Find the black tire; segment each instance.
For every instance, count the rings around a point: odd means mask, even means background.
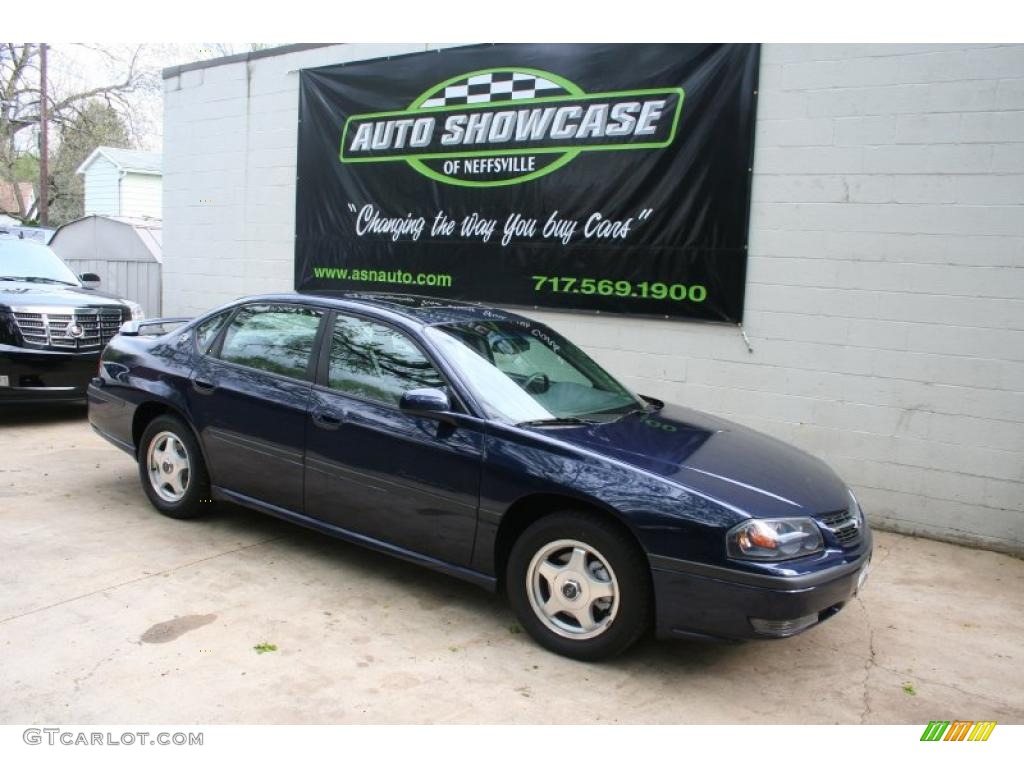
[[[641,637],[649,625],[652,605],[649,564],[636,543],[619,526],[597,515],[581,511],[564,511],[545,516],[526,529],[514,543],[508,559],[505,585],[510,603],[520,623],[539,644],[551,651],[577,660],[596,661],[612,657],[623,652]],[[544,553],[554,547],[553,558],[569,558],[576,548],[559,549],[555,544],[562,541],[580,542],[592,551],[585,561],[589,568],[598,567],[598,575],[613,577],[617,588],[612,604],[618,604],[614,611],[601,609],[601,603],[591,603],[578,589],[580,580],[564,577],[572,584],[563,583],[562,595],[585,601],[589,617],[611,617],[597,636],[570,637],[565,634],[577,631],[585,635],[582,623],[577,621],[578,630],[571,625],[574,620],[572,614],[562,613],[554,618],[542,618],[545,587],[549,593],[551,581],[542,577],[536,588],[531,563],[545,561]],[[602,560],[611,570],[601,570]],[[583,604],[565,603],[576,608]]]
[[[152,420],[144,431],[138,447],[138,465],[140,478],[144,491],[152,504],[160,513],[175,519],[190,519],[202,515],[211,505],[209,479],[201,451],[192,431],[182,420],[175,416],[161,415]],[[154,446],[168,448],[167,434],[173,436],[178,444],[170,443],[176,450],[175,454],[179,462],[183,452],[187,463],[187,472],[183,475],[179,472],[174,474],[183,492],[177,500],[170,498],[176,492],[169,482],[162,484],[162,491],[157,489],[155,482],[151,477],[149,457],[152,444],[156,441],[162,445]],[[168,465],[176,468],[182,466],[176,463]],[[159,478],[166,480],[170,475]]]

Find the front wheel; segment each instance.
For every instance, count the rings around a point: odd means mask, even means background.
[[[510,554],[506,575],[506,586],[510,602],[521,624],[538,643],[552,651],[573,658],[590,661],[608,658],[624,651],[640,637],[648,626],[651,606],[649,570],[646,560],[635,543],[615,525],[597,516],[581,512],[561,512],[542,518],[527,529],[515,543]]]
[[[152,505],[164,515],[178,519],[194,518],[202,514],[209,505],[209,480],[198,444],[191,430],[177,417],[165,415],[153,419],[143,432],[138,451],[138,467],[143,488]]]

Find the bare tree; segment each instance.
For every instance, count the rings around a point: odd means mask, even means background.
[[[57,135],[65,135],[83,122],[83,114],[91,104],[99,102],[118,112],[131,133],[135,120],[134,99],[141,91],[158,87],[157,75],[139,63],[143,46],[136,46],[123,52],[107,47],[82,44],[78,48],[108,63],[104,70],[113,73],[94,84],[85,84],[76,78],[54,78],[48,92],[47,113]],[[0,43],[0,180],[14,181],[19,158],[39,152],[35,144],[40,122],[39,45],[32,43]],[[24,222],[35,218],[36,208],[25,200],[16,183],[14,190],[18,211],[1,211]],[[53,191],[49,182],[36,195],[53,199]]]
[[[56,226],[84,216],[85,208],[83,179],[76,170],[98,146],[128,148],[130,144],[128,129],[123,118],[110,104],[97,100],[91,100],[74,120],[60,127],[57,137],[59,141],[56,151],[50,153],[51,160],[49,174],[49,223]]]

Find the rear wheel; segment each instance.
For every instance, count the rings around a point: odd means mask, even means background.
[[[167,414],[153,419],[145,429],[139,444],[138,461],[141,482],[149,500],[162,514],[178,519],[194,518],[202,514],[209,505],[209,480],[200,450],[192,432],[179,418]]]
[[[547,516],[530,526],[514,544],[507,563],[506,584],[510,602],[524,628],[541,645],[557,653],[577,659],[591,661],[611,657],[625,650],[641,636],[648,625],[651,603],[647,561],[633,541],[615,525],[595,515],[570,511]]]

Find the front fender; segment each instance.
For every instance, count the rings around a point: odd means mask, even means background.
[[[474,558],[475,567],[487,573],[494,573],[494,547],[498,530],[506,513],[517,501],[532,495],[556,495],[609,512],[632,532],[648,554],[698,560],[720,551],[722,532],[743,519],[740,515],[686,488],[634,467],[559,441],[556,427],[544,433],[493,423],[488,425],[485,460],[481,483],[480,516]]]

